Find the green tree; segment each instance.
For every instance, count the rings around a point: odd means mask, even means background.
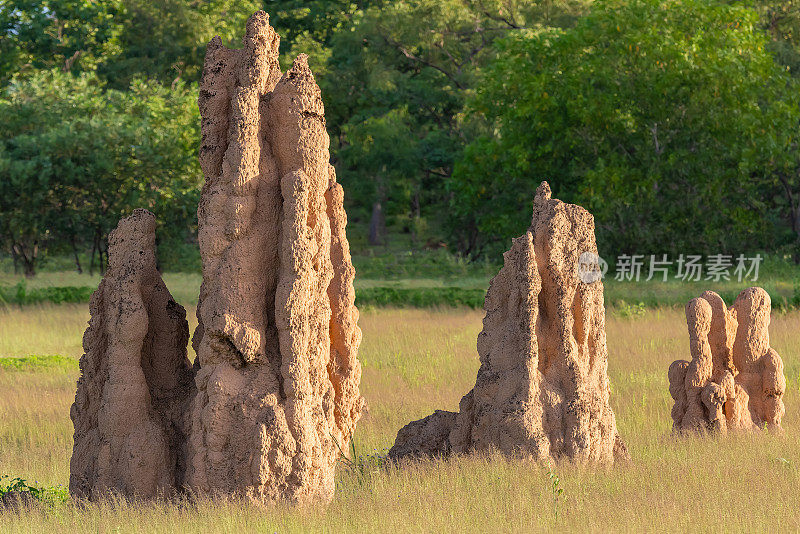
[[[161,235],[191,231],[200,175],[196,155],[199,119],[193,92],[179,85],[171,90],[155,83],[135,82],[128,91],[105,90],[94,74],[74,76],[56,71],[45,71],[12,81],[0,97],[0,116],[7,117],[0,126],[0,231],[12,255],[23,263],[26,275],[34,275],[39,252],[49,244],[69,243],[74,251],[83,244],[92,244],[92,257],[99,253],[99,267],[104,267],[106,237],[120,218],[139,206],[155,211],[162,226]]]
[[[587,2],[580,1],[534,2],[507,0],[475,1],[447,0],[419,0],[375,4],[353,13],[349,27],[344,26],[330,37],[328,51],[316,49],[312,61],[322,88],[338,172],[350,198],[358,201],[353,219],[356,223],[365,221],[364,210],[371,214],[369,228],[380,227],[375,215],[383,212],[390,227],[395,223],[415,234],[421,222],[430,221],[433,228],[442,225],[448,195],[445,185],[463,146],[472,135],[471,126],[463,113],[465,99],[475,89],[484,67],[494,61],[493,41],[519,28],[572,24]],[[397,126],[393,142],[382,142],[367,133],[391,123]],[[390,173],[377,172],[372,163],[383,160]],[[391,171],[389,161],[402,160],[402,170]],[[408,135],[408,140],[400,141],[399,135]],[[409,192],[396,197],[395,191]],[[315,63],[325,63],[319,70]]]
[[[283,50],[289,50],[299,39],[310,39],[326,46],[330,43],[332,36],[343,28],[348,27],[354,13],[361,11],[373,5],[379,5],[385,3],[374,0],[265,0],[262,7],[271,17],[271,23],[281,35]]]
[[[793,177],[792,194],[797,207],[797,137],[799,120],[797,86],[766,49],[767,41],[753,9],[697,0],[674,1],[636,0],[628,2],[600,1],[572,30],[520,31],[498,44],[496,59],[469,108],[486,119],[485,133],[471,143],[457,166],[451,183],[453,232],[465,252],[474,254],[501,237],[501,243],[524,230],[530,215],[530,202],[538,182],[548,180],[559,198],[584,205],[594,213],[601,247],[607,252],[711,252],[778,247],[781,234],[773,227],[780,173]]]
[[[800,0],[753,0],[747,4],[751,6],[759,13],[760,25],[766,32],[769,38],[767,48],[772,52],[779,63],[790,68],[792,75],[796,77],[800,76]],[[731,3],[737,3],[742,0],[730,0]]]
[[[215,35],[219,35],[225,44],[237,48],[241,47],[242,30],[246,20],[252,13],[260,8],[260,2],[253,0],[240,1],[228,0],[208,0],[201,2],[182,0],[159,0],[155,2],[143,0],[121,0],[126,18],[119,35],[119,49],[117,53],[108,55],[98,67],[98,72],[113,88],[126,89],[135,78],[153,79],[165,84],[171,84],[180,79],[192,83],[200,80],[206,45]]]
[[[360,123],[346,126],[344,134],[349,142],[340,152],[343,163],[350,167],[350,182],[361,182],[361,187],[353,188],[353,194],[350,200],[363,209],[371,207],[368,241],[371,246],[381,244],[385,238],[385,228],[384,209],[393,212],[403,212],[413,198],[417,209],[409,222],[413,225],[419,225],[420,189],[412,178],[417,171],[419,144],[416,136],[410,127],[407,109],[391,110],[380,117],[370,117]]]
[[[122,27],[121,20],[124,9],[119,0],[0,0],[0,88],[4,85],[17,73],[29,73],[39,69],[57,68],[67,72],[92,71],[104,58],[118,51],[118,37]]]

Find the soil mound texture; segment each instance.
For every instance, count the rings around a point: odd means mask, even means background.
[[[615,418],[610,406],[603,290],[592,215],[583,208],[552,199],[549,185],[544,181],[536,191],[532,223],[526,234],[513,240],[511,250],[504,254],[504,266],[490,284],[484,306],[486,313],[477,345],[481,363],[475,387],[461,399],[458,414],[439,411],[425,419],[413,422],[399,431],[397,439],[389,454],[393,458],[432,456],[496,449],[508,454],[543,461],[566,457],[582,464],[611,464],[616,459],[628,459],[627,451],[617,432]]]
[[[109,268],[90,302],[91,320],[82,340],[85,352],[80,361],[81,374],[71,415],[75,430],[73,452],[70,464],[70,492],[75,496],[91,498],[107,492],[146,498],[172,494],[184,483],[187,455],[186,439],[188,432],[185,414],[195,393],[192,368],[187,356],[189,334],[185,310],[173,300],[156,267],[155,242],[155,218],[150,212],[138,208],[131,216],[123,219],[109,237]]]
[[[186,482],[196,492],[242,496],[260,504],[283,499],[291,502],[330,501],[334,491],[334,469],[339,455],[346,451],[365,402],[359,393],[361,369],[356,355],[361,339],[353,286],[354,270],[345,233],[346,220],[342,189],[329,162],[329,142],[320,90],[303,54],[284,75],[278,64],[279,39],[262,10],[248,19],[243,50],[227,49],[216,36],[208,45],[199,96],[202,136],[200,160],[205,179],[198,214],[203,277],[193,344],[198,355],[197,394],[191,413],[190,459]]]

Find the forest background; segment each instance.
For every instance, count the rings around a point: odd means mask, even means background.
[[[556,197],[585,206],[595,215],[601,255],[610,259],[623,254],[765,254],[774,263],[800,261],[800,1],[586,0],[245,1],[219,0],[0,0],[0,265],[31,278],[38,270],[103,271],[107,234],[135,207],[145,207],[157,214],[161,266],[164,271],[198,272],[196,207],[203,178],[198,165],[199,117],[196,101],[205,45],[216,34],[229,46],[239,47],[245,19],[256,9],[265,9],[281,38],[281,61],[284,69],[298,53],[306,53],[324,96],[333,163],[345,189],[349,236],[360,273],[433,275],[437,272],[492,273],[513,236],[522,234],[530,221],[532,194],[541,180],[549,180]]]

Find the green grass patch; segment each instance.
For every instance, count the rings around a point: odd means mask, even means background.
[[[21,357],[0,357],[0,369],[15,371],[33,371],[59,369],[70,370],[74,369],[78,367],[78,361],[69,357],[58,355],[32,355]]]
[[[422,308],[455,307],[481,308],[491,277],[497,274],[497,267],[486,264],[468,264],[451,255],[431,252],[426,254],[390,254],[359,259],[365,263],[357,267],[355,286],[358,306]],[[610,273],[604,281],[606,306],[610,310],[632,318],[641,315],[644,310],[662,307],[683,308],[688,301],[709,289],[718,292],[729,306],[744,288],[754,285],[764,288],[771,297],[773,309],[782,312],[800,308],[800,267],[776,260],[761,272],[758,281],[685,281],[681,280],[617,281]],[[100,280],[99,275],[91,276],[65,272],[44,272],[29,280],[14,276],[0,274],[0,305],[24,305],[44,303],[87,303]],[[163,277],[176,301],[187,307],[196,304],[201,280],[201,274],[166,272]]]
[[[441,287],[400,288],[392,287],[374,287],[360,288],[356,290],[356,305],[367,306],[381,306],[427,308],[444,306],[482,308],[485,295],[485,288]],[[94,289],[93,287],[47,287],[32,289],[26,288],[23,283],[12,287],[0,287],[0,302],[22,305],[48,302],[56,304],[65,303],[83,303],[88,302]]]
[[[356,289],[356,305],[361,306],[427,308],[444,307],[467,307],[477,309],[482,308],[486,292],[486,287],[480,287],[481,279],[466,279],[468,283],[456,280],[447,285],[447,281],[439,281],[444,285],[434,285],[432,279],[422,279],[418,285],[413,279],[405,279],[400,282],[393,280],[362,280]],[[716,290],[728,305],[733,304],[737,295],[747,286],[694,283],[622,283],[611,281],[605,283],[605,300],[607,308],[619,311],[624,315],[638,316],[646,309],[662,307],[681,307],[707,289]],[[30,288],[23,283],[19,283],[14,286],[0,286],[0,303],[19,305],[46,303],[88,303],[95,288],[90,286],[54,286]],[[762,286],[771,296],[773,310],[784,311],[800,308],[800,287],[766,281]],[[193,300],[186,291],[176,293],[182,304],[188,305],[196,301],[196,296]]]

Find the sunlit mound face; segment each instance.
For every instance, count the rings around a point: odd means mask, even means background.
[[[728,309],[719,295],[709,290],[686,305],[686,315],[692,361],[677,360],[669,368],[670,392],[675,402],[672,412],[674,430],[678,432],[693,432],[739,430],[754,430],[766,427],[779,432],[784,409],[782,398],[785,391],[785,380],[782,360],[774,350],[769,347],[770,297],[762,288],[752,287],[741,292],[732,306]]]
[[[198,325],[193,340],[199,363],[197,401],[193,410],[188,485],[200,492],[242,495],[259,504],[286,499],[293,502],[328,501],[333,497],[335,461],[348,444],[364,403],[359,393],[360,365],[356,357],[361,336],[354,304],[353,271],[346,237],[342,190],[331,164],[321,93],[304,55],[297,57],[290,70],[282,74],[278,64],[278,39],[265,12],[257,12],[249,19],[242,50],[226,49],[217,38],[208,45],[199,101],[202,124],[201,164],[206,180],[198,209],[199,246],[203,265],[203,282],[198,309]]]
[[[521,456],[545,462],[560,458],[569,458],[580,464],[608,464],[628,458],[626,447],[617,433],[615,417],[610,405],[602,282],[598,278],[588,283],[580,279],[580,258],[587,253],[597,256],[593,217],[582,208],[552,199],[548,183],[542,183],[535,196],[533,220],[526,234],[513,240],[511,249],[504,254],[504,266],[490,284],[484,306],[486,313],[477,343],[481,366],[473,389],[462,398],[458,413],[438,411],[401,429],[389,454],[394,459],[461,453],[499,451],[512,456]]]

